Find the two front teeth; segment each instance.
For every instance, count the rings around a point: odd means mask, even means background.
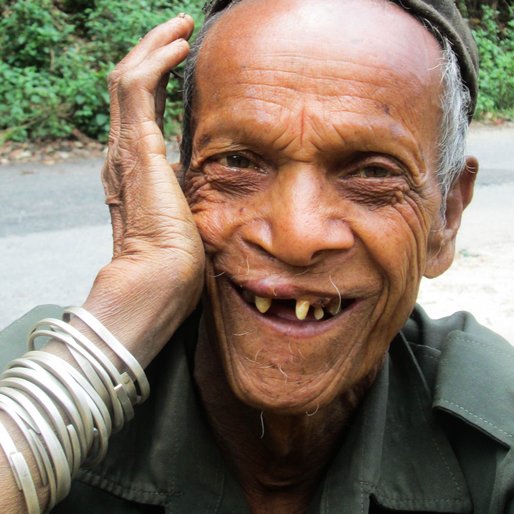
[[[325,307],[317,306],[316,307],[312,306],[313,310],[313,315],[316,320],[321,320],[325,315],[325,309],[333,316],[339,313],[341,309],[341,301],[337,301],[336,303],[332,303]],[[298,320],[305,320],[311,307],[310,301],[303,299],[296,299],[295,313]],[[267,312],[271,307],[273,300],[270,298],[255,296],[254,300],[256,308],[263,314]]]

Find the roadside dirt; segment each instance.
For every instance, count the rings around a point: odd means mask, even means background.
[[[68,160],[87,159],[100,157],[105,154],[106,150],[105,145],[84,136],[81,140],[63,140],[43,141],[16,143],[17,142],[7,142],[0,146],[0,165],[16,163],[34,162],[34,161],[49,165]]]

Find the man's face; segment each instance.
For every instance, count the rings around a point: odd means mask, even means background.
[[[320,2],[246,0],[224,15],[210,31],[200,53],[196,78],[198,88],[194,103],[193,159],[186,181],[186,193],[206,248],[208,307],[214,319],[217,347],[231,388],[242,401],[258,408],[286,413],[311,411],[324,405],[365,378],[380,365],[389,344],[412,310],[423,273],[434,274],[431,267],[441,243],[441,196],[435,176],[439,120],[440,50],[435,40],[420,24],[399,8],[386,2],[325,0]]]

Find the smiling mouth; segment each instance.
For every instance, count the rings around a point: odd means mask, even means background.
[[[340,314],[352,305],[356,299],[339,297],[325,298],[282,298],[258,296],[242,286],[235,288],[238,292],[240,297],[250,306],[264,316],[273,316],[287,320],[310,321],[322,322],[331,319]]]

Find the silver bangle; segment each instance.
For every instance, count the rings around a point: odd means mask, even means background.
[[[121,376],[119,372],[110,360],[104,355],[102,351],[93,344],[89,339],[76,329],[63,321],[52,318],[46,318],[38,323],[34,329],[37,334],[39,326],[44,325],[56,328],[72,337],[88,354],[84,354],[91,364],[94,364],[94,360],[98,361],[109,376],[112,382],[116,396],[120,403],[123,409],[124,415],[121,420],[115,419],[114,431],[116,431],[122,428],[124,421],[132,419],[134,415],[133,407],[126,389],[126,383]],[[28,342],[33,344],[32,335]],[[91,360],[90,356],[95,357]],[[114,402],[113,407],[115,406],[116,402]]]
[[[47,452],[45,448],[42,444],[32,426],[33,422],[27,418],[26,414],[19,404],[18,404],[10,398],[0,393],[0,409],[4,411],[17,425],[23,434],[29,445],[34,455],[43,486],[49,486],[49,510],[55,505],[56,491],[55,479],[51,463]]]
[[[53,326],[57,326],[60,330],[74,338],[76,342],[80,344],[84,349],[98,361],[107,372],[111,379],[116,393],[125,413],[125,420],[129,420],[133,418],[134,414],[132,402],[130,398],[131,396],[135,397],[135,386],[127,374],[120,373],[108,357],[88,338],[77,329],[66,322],[50,318],[39,323],[52,321]]]
[[[53,428],[55,433],[61,444],[70,467],[70,474],[72,471],[74,458],[72,444],[66,426],[65,422],[59,411],[46,393],[41,389],[26,378],[27,369],[11,368],[4,372],[0,381],[0,387],[11,387],[19,390],[24,393],[33,400],[33,403],[39,406],[41,414],[45,417],[47,421]]]
[[[72,458],[71,465],[72,473],[77,472],[82,461],[82,454],[86,455],[88,449],[86,445],[87,439],[81,417],[73,402],[65,389],[59,381],[51,374],[39,365],[27,359],[21,358],[12,362],[9,368],[4,372],[3,376],[8,377],[17,377],[24,378],[30,381],[42,390],[59,404],[70,422],[64,426],[64,430],[66,431],[71,449],[71,454]],[[79,443],[81,439],[84,443],[82,448]],[[45,403],[38,398],[38,403]]]
[[[125,364],[134,384],[136,384],[139,390],[139,394],[136,399],[136,403],[141,403],[147,399],[150,393],[150,386],[144,370],[139,363],[133,356],[118,340],[98,319],[82,307],[68,307],[64,312],[64,319],[73,315],[77,317],[91,329],[104,343],[108,345],[111,349]]]
[[[60,387],[71,406],[69,408],[70,419],[75,420],[76,418],[73,409],[75,409],[79,416],[75,425],[79,436],[84,440],[81,446],[83,454],[86,455],[92,442],[93,436],[93,419],[90,411],[87,407],[87,394],[80,388],[76,388],[76,382],[71,375],[62,374],[56,378],[54,371],[55,368],[46,367],[32,358],[29,351],[24,357],[15,360],[13,363],[30,368],[48,377]],[[60,361],[55,361],[55,366],[59,365]]]
[[[49,488],[49,503],[47,508],[51,509],[68,494],[71,486],[71,477],[82,464],[92,466],[101,461],[107,452],[108,440],[113,430],[119,430],[134,414],[133,406],[149,397],[150,388],[144,370],[126,348],[92,315],[80,307],[69,307],[62,318],[68,321],[75,315],[109,347],[124,365],[125,370],[120,372],[103,351],[78,330],[65,321],[47,318],[37,323],[29,337],[29,352],[22,357],[14,360],[0,377],[0,409],[18,428],[34,457],[42,485]],[[41,510],[33,478],[24,456],[17,450],[4,425],[0,424],[0,444],[6,455],[18,487],[23,493],[29,514],[40,514]],[[35,350],[35,341],[41,337],[49,338],[65,345],[82,373],[63,359],[51,353]]]
[[[46,420],[40,413],[37,407],[21,392],[17,389],[5,386],[1,388],[1,394],[9,397],[19,404],[31,418],[37,434],[42,438],[51,461],[56,484],[56,502],[60,501],[65,498],[69,491],[71,486],[71,477],[69,465],[62,447],[52,428]]]
[[[107,376],[106,387],[93,367],[89,362],[90,356],[89,352],[81,347],[71,336],[60,331],[49,329],[50,330],[36,329],[36,326],[29,335],[27,345],[30,350],[35,348],[35,340],[39,337],[45,336],[57,340],[66,345],[68,349],[87,378],[106,404],[108,403],[109,393],[107,388],[112,383],[104,371],[104,375]],[[99,363],[96,363],[97,368],[100,367]],[[87,354],[87,358],[81,356]]]
[[[22,416],[17,411],[15,405],[17,404],[9,398],[5,397],[0,397],[0,410],[7,414],[17,426],[23,435],[35,458],[38,471],[40,475],[43,486],[48,486],[48,479],[46,475],[46,470],[38,448],[36,447],[29,431],[29,424],[24,421]]]
[[[48,512],[56,505],[57,501],[57,489],[56,478],[53,469],[52,463],[47,451],[37,434],[34,431],[30,430],[29,433],[35,445],[38,449],[41,459],[43,462],[46,471],[49,490],[49,495]]]
[[[37,494],[33,479],[26,461],[22,453],[17,450],[15,444],[4,425],[0,422],[0,444],[10,465],[17,487],[23,494],[27,508],[28,514],[40,514],[41,511]]]
[[[64,343],[68,345],[68,349],[75,361],[82,371],[87,379],[98,393],[107,406],[112,400],[110,390],[111,382],[106,372],[101,368],[100,364],[96,362],[94,367],[89,360],[93,358],[89,356],[87,358],[80,352],[86,352],[82,348],[79,350],[69,343]],[[67,336],[67,334],[59,334],[63,336]],[[120,403],[120,412],[122,412],[121,405]],[[103,385],[107,382],[107,386]]]
[[[111,419],[106,405],[87,380],[74,368],[64,360],[50,353],[41,351],[31,351],[24,356],[33,360],[41,365],[60,379],[67,380],[66,374],[69,374],[78,385],[77,392],[81,387],[85,395],[86,403],[93,418],[94,426],[92,430],[93,436],[92,446],[89,450],[85,463],[91,466],[101,461],[107,452],[108,440],[112,430]]]
[[[58,331],[39,329],[35,328],[28,338],[28,346],[31,351],[35,348],[35,340],[39,337],[50,337],[64,343],[70,351],[76,351],[94,367],[96,371],[98,379],[106,386],[102,387],[102,391],[97,390],[93,383],[92,385],[102,400],[103,404],[110,406],[113,414],[112,421],[114,427],[114,431],[119,430],[124,425],[124,417],[123,408],[119,400],[112,382],[107,373],[100,363],[93,357],[70,335]],[[102,399],[101,393],[105,388],[109,400]],[[72,353],[76,360],[78,354]],[[111,420],[108,424],[111,425]],[[60,320],[54,320],[60,322]]]
[[[75,428],[79,437],[84,440],[81,450],[84,455],[87,454],[89,433],[92,431],[92,417],[89,411],[82,406],[85,401],[84,393],[80,398],[81,393],[76,393],[75,388],[69,387],[67,383],[63,383],[39,364],[30,359],[22,357],[14,360],[10,363],[10,367],[18,366],[33,371],[32,380],[40,387],[53,396],[60,404],[68,416],[69,419]]]

